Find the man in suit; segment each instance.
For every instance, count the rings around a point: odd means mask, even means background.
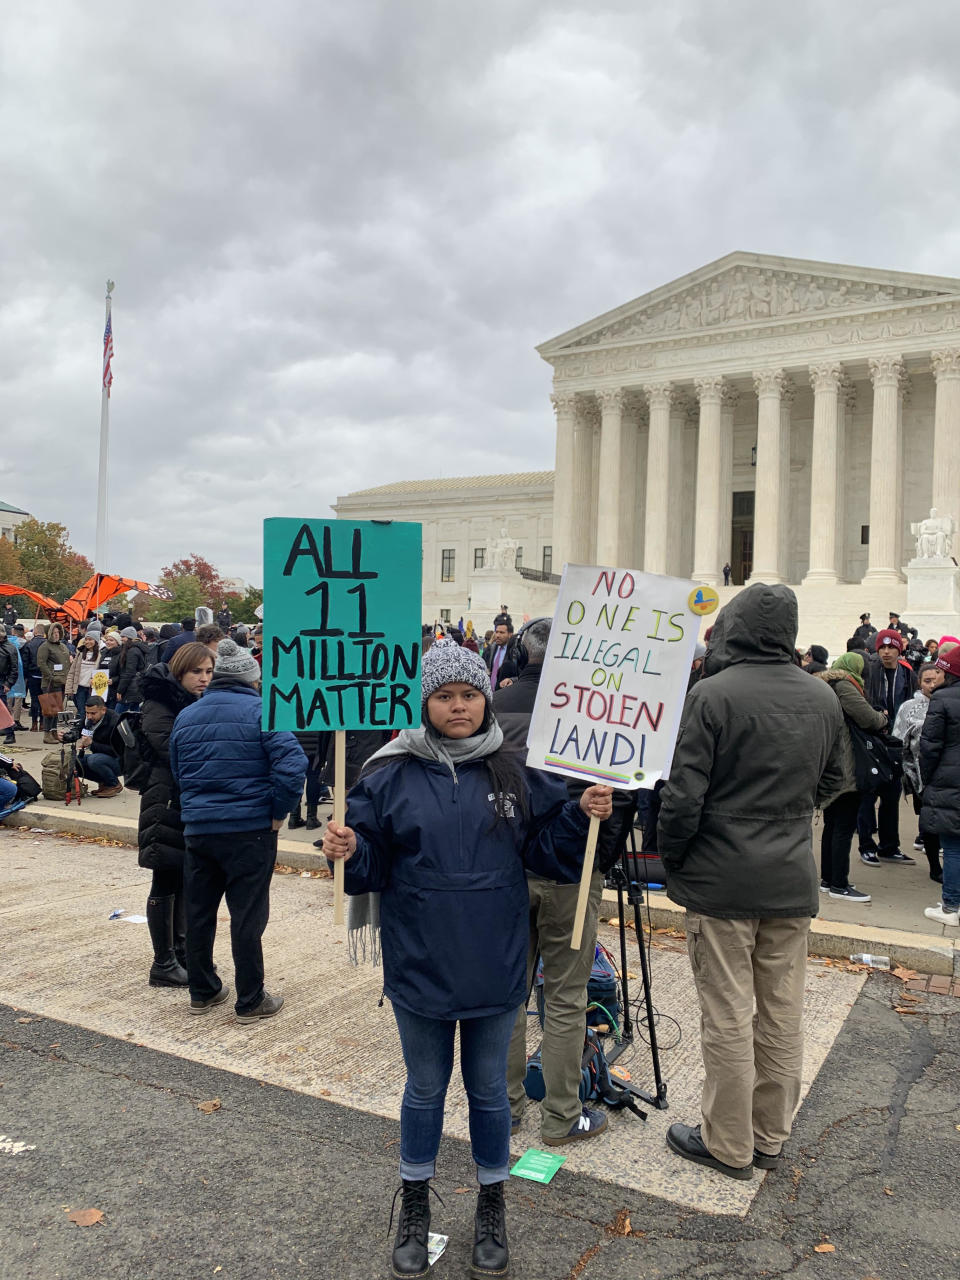
[[[498,615],[494,621],[494,631],[492,642],[485,650],[483,655],[484,661],[490,674],[491,686],[495,690],[506,681],[512,682],[518,675],[517,665],[512,651],[513,627],[510,615],[502,613]]]

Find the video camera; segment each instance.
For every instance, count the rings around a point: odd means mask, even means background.
[[[69,709],[58,712],[56,731],[61,743],[74,743],[78,741],[82,732],[81,718],[78,712]]]

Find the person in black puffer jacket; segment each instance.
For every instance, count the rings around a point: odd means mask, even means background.
[[[194,703],[209,683],[213,673],[213,658],[207,646],[194,642],[177,649],[169,665],[161,663],[148,668],[142,679],[144,697],[141,724],[152,758],[148,781],[142,792],[138,832],[139,864],[154,873],[147,904],[147,917],[154,954],[149,981],[153,986],[183,986],[187,985],[185,907],[183,893],[183,868],[185,845],[178,790],[169,765],[169,740],[177,714]]]
[[[120,632],[122,644],[118,665],[117,690],[117,709],[119,713],[139,709],[143,696],[143,675],[148,665],[148,646],[138,638],[136,630],[131,626],[125,628]]]
[[[944,672],[944,686],[933,691],[923,724],[919,747],[919,768],[923,791],[923,817],[926,829],[939,836],[943,854],[942,903],[924,910],[926,917],[941,924],[960,927],[960,647],[941,648],[935,666]]]

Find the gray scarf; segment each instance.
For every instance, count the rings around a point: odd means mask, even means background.
[[[503,733],[498,723],[493,719],[485,731],[464,739],[443,738],[431,727],[402,730],[397,738],[378,750],[367,763],[367,767],[377,761],[408,756],[428,762],[442,762],[456,778],[456,766],[489,756],[499,749],[503,741]],[[357,965],[368,960],[376,966],[380,964],[380,893],[349,896],[347,912],[348,952],[351,963]]]

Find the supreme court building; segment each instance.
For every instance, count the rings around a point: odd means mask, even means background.
[[[905,567],[917,553],[910,527],[935,509],[960,520],[960,280],[736,252],[554,338],[537,349],[553,369],[557,440],[552,539],[555,561],[632,565],[719,586],[728,561],[736,584],[752,580],[796,584],[804,589],[800,602],[828,614],[860,602],[876,616],[907,607]],[[953,595],[943,600],[944,612],[954,611]]]
[[[552,366],[557,435],[552,508],[524,538],[529,565],[548,539],[554,574],[567,562],[634,567],[721,587],[723,564],[730,562],[733,587],[752,580],[793,584],[800,600],[801,642],[823,642],[838,652],[864,609],[882,626],[890,609],[932,634],[960,627],[960,589],[952,545],[936,564],[915,565],[919,547],[910,527],[931,513],[960,522],[960,280],[736,252],[541,344],[539,354]],[[510,597],[524,602],[515,611],[546,611],[545,585],[518,581]],[[466,493],[459,493],[461,519],[473,505]],[[433,567],[425,555],[425,597]],[[490,534],[501,520],[490,511]],[[342,514],[362,514],[347,502]]]

